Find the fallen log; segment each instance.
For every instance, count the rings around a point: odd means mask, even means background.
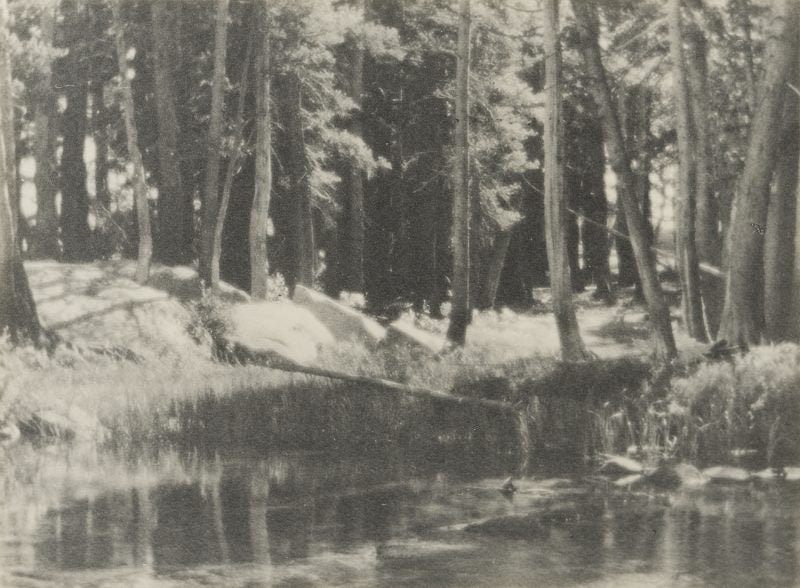
[[[469,396],[458,396],[443,391],[409,385],[392,380],[368,376],[349,374],[333,370],[290,363],[286,361],[275,363],[274,357],[235,345],[230,351],[231,359],[242,363],[253,364],[275,370],[368,385],[385,390],[390,390],[415,396],[437,400],[465,406],[476,406],[513,414],[519,413],[520,409],[510,403],[501,401]]]

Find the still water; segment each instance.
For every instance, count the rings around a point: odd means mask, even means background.
[[[125,461],[106,455],[57,447],[41,452],[22,447],[0,454],[0,587],[178,587],[435,586],[450,587],[575,586],[608,587],[668,586],[759,587],[800,585],[800,491],[793,485],[710,487],[694,491],[635,493],[614,489],[590,476],[540,475],[518,482],[519,492],[508,498],[497,490],[510,466],[486,455],[431,456],[290,454],[207,456],[167,454]],[[478,532],[468,525],[503,517]]]

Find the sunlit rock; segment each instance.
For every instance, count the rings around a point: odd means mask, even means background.
[[[229,315],[229,323],[225,338],[228,343],[256,356],[264,363],[309,365],[316,359],[321,345],[334,345],[335,339],[327,327],[313,314],[307,309],[288,301],[282,302],[261,302],[237,305],[232,308]]]
[[[376,321],[346,305],[302,285],[296,285],[294,293],[293,302],[309,310],[321,323],[325,325],[338,341],[356,341],[373,348],[379,344],[386,334],[386,330]]]
[[[703,470],[702,474],[708,478],[710,482],[719,483],[742,483],[750,481],[752,477],[749,472],[741,468],[729,466],[713,466]]]
[[[137,357],[147,357],[159,359],[197,357],[210,357],[210,348],[198,344],[190,335],[187,328],[192,319],[190,310],[167,291],[153,287],[140,285],[131,279],[134,262],[107,262],[88,264],[62,264],[50,261],[26,262],[26,268],[40,319],[45,327],[55,332],[65,340],[78,346],[127,350]]]
[[[618,475],[637,474],[642,473],[644,468],[641,463],[633,459],[623,456],[613,455],[607,457],[602,465],[598,468],[598,472],[604,474],[612,476]]]

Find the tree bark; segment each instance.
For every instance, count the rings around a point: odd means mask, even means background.
[[[719,212],[712,183],[712,161],[711,146],[708,128],[707,50],[705,37],[701,28],[695,23],[691,23],[686,33],[687,50],[685,61],[690,98],[692,127],[694,131],[695,192],[696,196],[695,233],[696,244],[699,261],[717,267],[721,265],[721,239],[718,227],[719,219]],[[724,282],[715,277],[701,272],[700,281],[703,305],[708,333],[711,338],[715,338],[719,328],[724,292]]]
[[[795,199],[795,214],[794,237],[791,300],[791,319],[787,327],[791,338],[796,342],[800,341],[800,203]],[[797,183],[795,191],[796,197],[800,197],[800,153],[797,159]],[[798,43],[795,52],[796,66],[800,71],[800,43]],[[800,130],[800,104],[796,112],[796,118],[795,122]]]
[[[585,146],[587,150],[584,161],[585,169],[582,175],[583,209],[586,216],[581,229],[584,261],[596,288],[594,296],[610,303],[612,298],[609,263],[609,243],[607,233],[608,207],[605,189],[605,156],[601,125],[591,120]]]
[[[214,45],[214,70],[212,84],[212,91],[207,161],[200,242],[199,274],[202,281],[208,285],[211,285],[211,261],[213,253],[214,234],[218,210],[219,175],[222,145],[223,112],[225,88],[227,45],[227,25],[229,0],[217,0]]]
[[[31,256],[55,259],[59,258],[58,218],[55,199],[57,190],[56,179],[56,108],[55,95],[52,88],[52,68],[50,62],[45,62],[42,77],[36,89],[36,100],[34,118],[34,155],[36,163],[36,171],[35,178],[37,209],[35,239],[31,245]],[[52,47],[54,39],[55,8],[43,5],[40,18],[41,40],[45,46]]]
[[[237,110],[234,122],[234,133],[233,148],[228,157],[228,164],[223,184],[222,195],[219,205],[214,230],[214,238],[212,248],[210,284],[213,289],[218,289],[220,278],[220,268],[222,249],[223,232],[228,211],[234,177],[239,167],[239,162],[242,152],[244,140],[243,136],[245,123],[244,116],[246,98],[248,90],[248,78],[255,36],[252,32],[249,36],[239,83]],[[255,8],[259,12],[259,7]]]
[[[121,15],[121,6],[118,1],[111,4],[118,67],[121,79],[120,86],[122,105],[122,111],[125,125],[128,155],[134,168],[134,196],[138,228],[138,253],[136,275],[136,281],[141,284],[147,283],[149,276],[152,253],[152,239],[145,173],[142,157],[138,143],[138,136],[135,123],[134,100],[128,75],[127,48],[124,37],[123,23]]]
[[[559,335],[562,359],[566,361],[582,361],[588,357],[579,329],[572,300],[572,285],[567,247],[567,215],[564,188],[564,152],[561,86],[561,54],[559,36],[558,0],[545,0],[543,5],[545,21],[543,29],[545,60],[545,122],[544,126],[545,190],[545,223],[550,282],[553,301],[553,308]]]
[[[108,183],[109,166],[108,159],[108,111],[104,103],[104,80],[97,78],[92,81],[92,132],[95,145],[95,196],[97,202],[106,212],[110,212],[111,201]]]
[[[83,157],[86,134],[88,91],[88,85],[81,56],[77,46],[78,40],[73,40],[64,64],[69,80],[65,85],[66,107],[62,114],[62,125],[63,145],[61,161],[61,234],[64,260],[70,262],[87,261],[90,257],[90,230],[88,224],[88,194],[86,186],[86,167]],[[73,31],[80,31],[85,25],[84,19],[80,17],[80,7],[75,0],[70,0],[63,3],[65,26]]]
[[[158,231],[156,243],[156,255],[163,262],[170,265],[185,263],[188,259],[188,252],[191,218],[187,218],[179,157],[178,139],[180,131],[176,107],[175,86],[172,67],[177,53],[175,23],[169,0],[154,0],[151,5],[151,20],[153,47],[154,92],[156,105],[158,128],[157,140],[159,172],[159,191],[157,204],[158,216]]]
[[[479,275],[479,281],[475,301],[475,308],[482,310],[487,310],[494,307],[500,280],[514,228],[510,227],[506,229],[497,230],[491,246],[484,256],[483,268]]]
[[[470,321],[470,202],[469,179],[469,105],[470,31],[471,25],[470,0],[459,0],[459,21],[457,47],[455,123],[455,137],[453,171],[453,215],[452,234],[453,256],[453,274],[450,319],[447,335],[448,340],[455,345],[461,346],[465,343],[467,327]]]
[[[255,299],[266,299],[268,285],[268,233],[269,213],[272,185],[272,163],[271,159],[272,145],[271,74],[271,53],[269,31],[270,25],[266,2],[262,0],[258,5],[259,23],[259,49],[256,72],[256,131],[257,135],[256,156],[255,187],[250,219],[249,233],[251,281],[250,294]]]
[[[589,0],[571,0],[578,25],[583,56],[590,78],[595,99],[601,110],[609,156],[621,187],[620,196],[632,243],[644,294],[648,307],[653,335],[656,359],[665,363],[676,356],[677,352],[671,327],[669,310],[659,284],[654,261],[649,251],[646,220],[635,197],[635,184],[625,143],[623,138],[618,114],[614,104],[602,60],[598,40],[598,24],[594,6]]]
[[[780,115],[795,39],[792,0],[779,0],[773,6],[764,59],[765,67],[759,101],[754,114],[744,167],[735,193],[728,236],[729,268],[720,337],[737,344],[758,343],[764,327],[763,311],[763,275],[761,267],[763,261],[764,237],[757,228],[766,225],[769,187],[778,146]]]
[[[670,0],[668,8],[668,20],[670,43],[670,53],[673,65],[679,164],[678,192],[679,210],[677,229],[677,239],[681,264],[680,271],[683,292],[684,324],[690,336],[704,342],[708,340],[705,328],[699,280],[699,262],[695,241],[695,208],[696,172],[694,156],[697,150],[691,129],[692,121],[684,54],[681,15],[681,0]]]
[[[0,68],[2,75],[0,86],[0,332],[8,331],[14,341],[29,338],[38,342],[42,332],[29,286],[22,262],[17,237],[17,217],[12,202],[11,179],[16,177],[15,167],[8,168],[9,162],[7,144],[10,136],[13,142],[13,106],[11,93],[11,85],[7,83],[6,73],[10,75],[9,47],[7,26],[8,16],[6,0],[0,0]],[[12,166],[16,163],[12,158]]]
[[[304,125],[302,115],[302,81],[297,73],[290,73],[287,80],[287,94],[286,123],[289,145],[289,161],[287,165],[290,178],[290,228],[291,275],[288,281],[293,294],[295,284],[301,284],[309,287],[313,286],[316,269],[316,257],[310,187],[309,169],[304,138]]]

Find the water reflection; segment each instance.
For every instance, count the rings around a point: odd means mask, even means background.
[[[564,488],[533,481],[510,500],[495,490],[499,479],[465,479],[458,467],[448,472],[415,463],[380,458],[340,460],[320,455],[280,455],[266,459],[177,460],[183,469],[121,484],[119,475],[105,487],[95,479],[83,479],[83,485],[70,476],[44,489],[4,477],[2,552],[0,582],[4,587],[30,575],[55,584],[78,583],[82,573],[113,580],[106,585],[125,585],[144,578],[157,582],[235,586],[331,585],[462,586],[678,585],[683,586],[794,586],[798,578],[798,535],[800,499],[796,487],[782,486],[707,489],[669,495],[622,493],[576,480]],[[492,533],[465,533],[462,523],[491,520],[502,522]],[[145,465],[157,474],[163,465]]]

